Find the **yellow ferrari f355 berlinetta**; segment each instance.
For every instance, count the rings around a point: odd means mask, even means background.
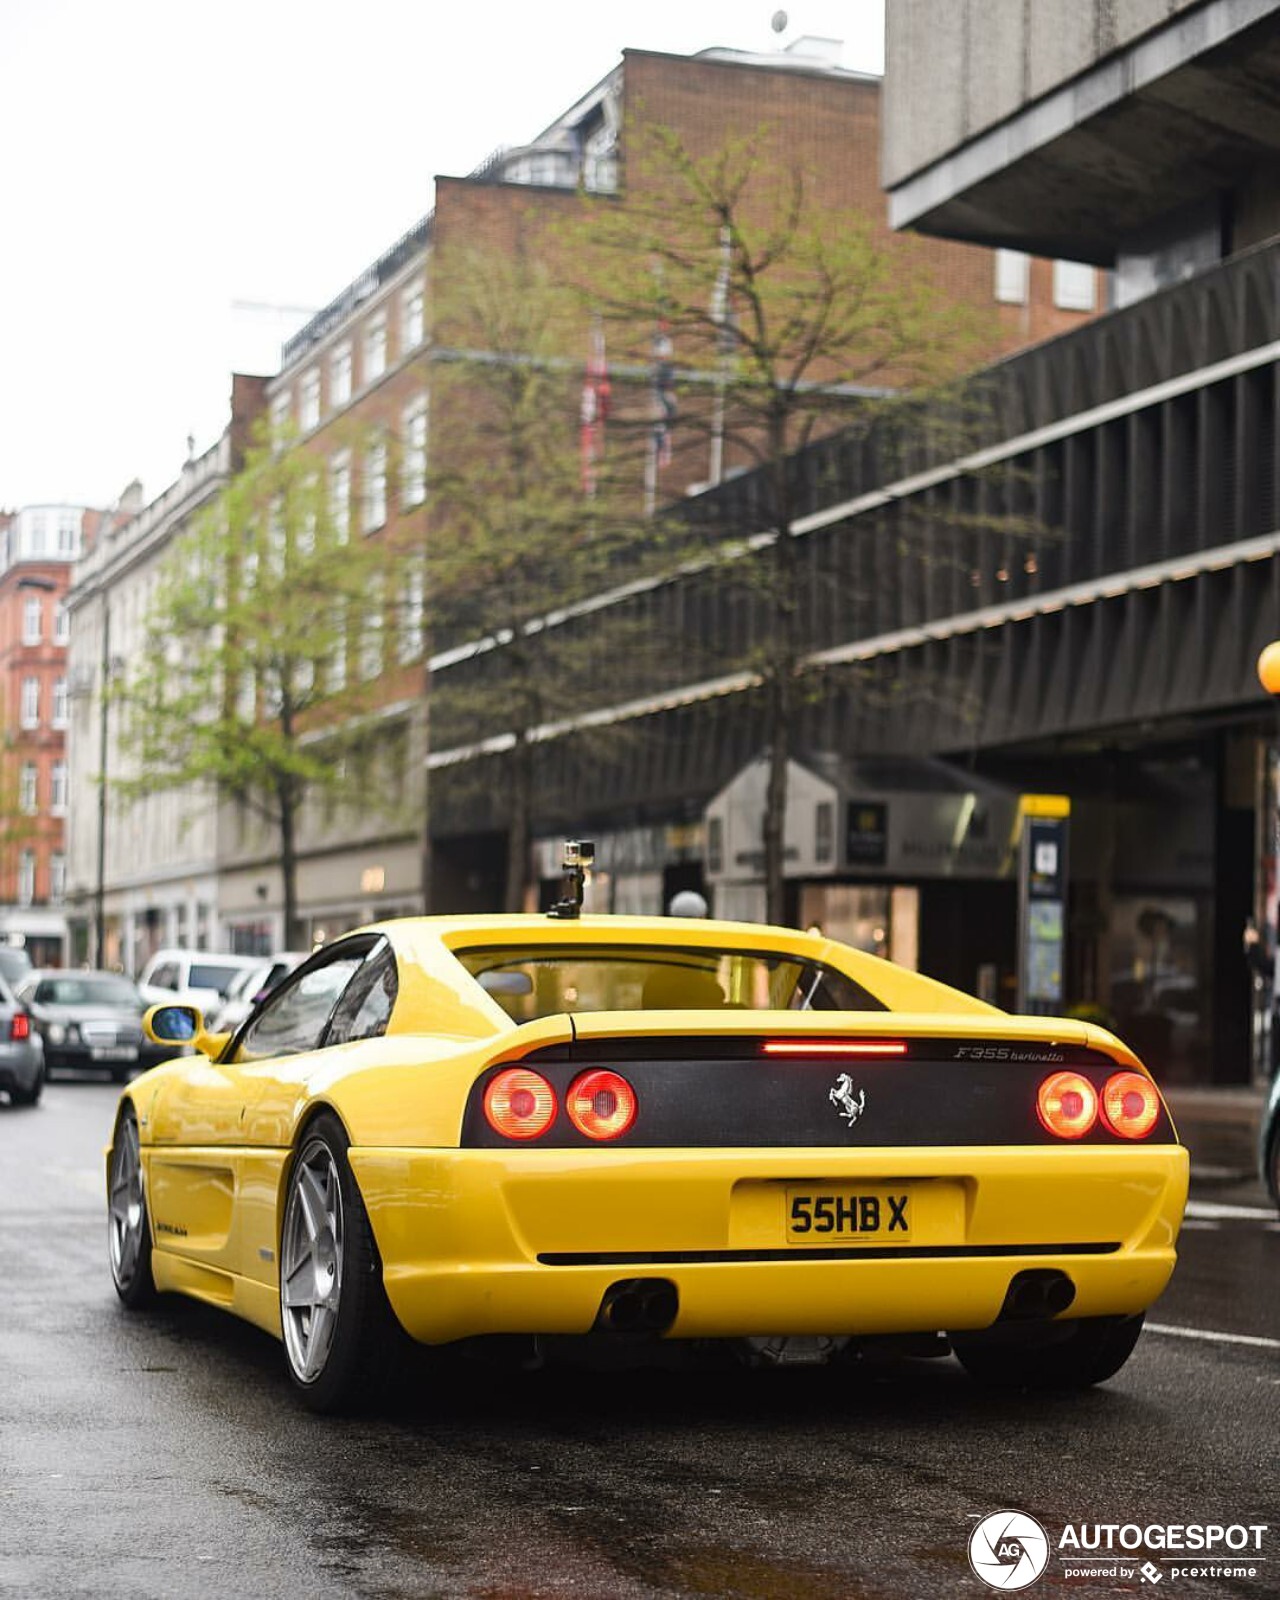
[[[958,1359],[979,1380],[1035,1386],[1086,1386],[1120,1368],[1173,1268],[1189,1164],[1152,1077],[1116,1037],[1081,1021],[1014,1016],[810,931],[677,918],[491,916],[403,919],[357,931],[317,951],[228,1035],[208,1035],[196,1010],[170,1005],[147,1014],[153,1038],[196,1048],[136,1078],[123,1093],[107,1157],[110,1268],[127,1307],[174,1290],[234,1312],[281,1338],[292,1383],[315,1409],[340,1409],[362,1393],[396,1339],[469,1348],[497,1334],[528,1350],[572,1335],[631,1360],[732,1349],[748,1362],[847,1361],[886,1335]]]

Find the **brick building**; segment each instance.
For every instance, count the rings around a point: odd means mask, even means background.
[[[578,208],[582,193],[625,204],[627,131],[666,124],[696,153],[771,125],[782,160],[801,169],[821,202],[867,214],[886,244],[922,255],[943,289],[958,300],[992,311],[990,354],[1006,352],[1080,324],[1097,309],[1101,280],[1096,272],[948,242],[892,242],[878,180],[881,80],[842,69],[800,47],[769,56],[714,49],[693,57],[627,50],[620,64],[526,146],[499,152],[467,178],[437,178],[434,210],[367,268],[284,347],[281,370],[268,384],[270,418],[321,459],[336,514],[368,537],[424,537],[432,384],[431,306],[441,286],[434,275],[454,242],[501,251],[538,246],[547,226]],[[392,824],[373,810],[311,814],[301,845],[300,902],[314,937],[417,906],[421,892],[420,818],[409,805]],[[236,943],[246,949],[279,937],[280,888],[270,833],[229,808],[223,811],[218,842],[220,914]],[[381,662],[353,646],[350,669],[380,675],[383,737],[412,747],[421,698],[422,670],[415,639],[423,598],[411,573],[381,642]],[[501,845],[492,839],[456,842],[437,860],[434,907],[495,903],[500,890],[490,875]],[[656,500],[669,500],[716,479],[703,447],[680,449],[679,428],[671,462],[656,471]],[[728,456],[721,469],[728,476],[741,466]],[[449,655],[435,662],[436,673],[449,671]]]
[[[69,800],[66,735],[69,719],[67,652],[69,615],[64,601],[72,566],[86,541],[91,542],[101,520],[98,512],[71,505],[30,506],[0,517],[0,703],[3,707],[3,746],[0,767],[0,941],[25,946],[36,964],[60,962],[65,931],[66,858],[64,832]]]

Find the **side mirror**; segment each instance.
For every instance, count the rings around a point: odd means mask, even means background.
[[[203,1030],[203,1018],[198,1008],[187,1005],[166,1005],[151,1007],[143,1017],[144,1032],[152,1042],[163,1044],[191,1044]]]

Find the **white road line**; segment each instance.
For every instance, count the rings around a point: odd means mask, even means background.
[[[1185,1209],[1186,1217],[1204,1220],[1247,1220],[1274,1221],[1278,1218],[1276,1208],[1238,1205],[1197,1200],[1188,1200]]]
[[[1280,1339],[1258,1336],[1194,1329],[1178,1326],[1147,1322],[1144,1331],[1157,1334],[1192,1339],[1212,1343],[1229,1344],[1280,1351]]]

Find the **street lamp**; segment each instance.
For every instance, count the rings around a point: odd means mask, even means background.
[[[108,594],[104,587],[101,597],[102,617],[102,644],[100,666],[99,742],[100,746],[95,899],[95,964],[100,968],[105,967],[105,897],[108,779],[109,692],[116,664],[111,656],[110,641],[111,614]]]

